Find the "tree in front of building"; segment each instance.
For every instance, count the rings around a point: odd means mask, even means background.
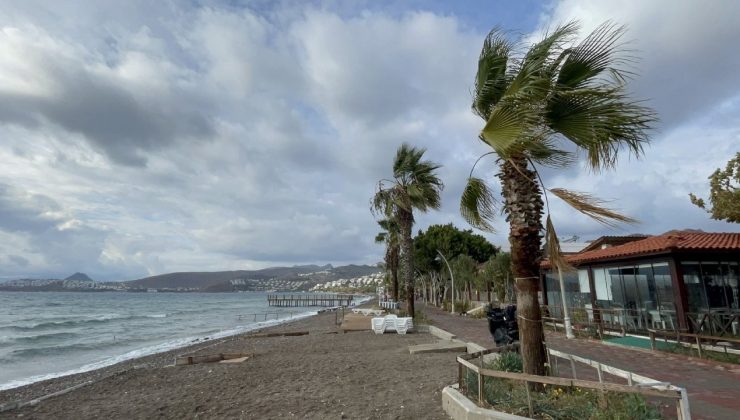
[[[720,220],[724,220],[729,222],[740,223],[740,152],[738,152],[733,159],[730,160],[724,170],[718,169],[709,176],[710,184],[710,193],[709,200],[711,204],[711,208],[707,209],[705,201],[691,193],[689,195],[692,203],[705,210],[710,213],[712,219]]]
[[[476,74],[472,110],[486,122],[478,138],[497,156],[497,176],[500,181],[503,203],[499,206],[486,182],[473,176],[474,164],[461,199],[461,214],[474,227],[490,230],[500,207],[508,223],[513,274],[515,278],[522,356],[525,374],[545,374],[545,355],[538,292],[543,229],[551,262],[555,266],[566,264],[561,254],[553,224],[548,214],[543,228],[544,203],[543,192],[548,191],[579,211],[603,223],[627,222],[631,219],[603,207],[603,202],[587,194],[557,188],[545,189],[538,171],[539,166],[565,168],[578,161],[579,154],[586,157],[587,164],[595,171],[614,167],[623,147],[636,156],[641,156],[643,145],[648,141],[647,130],[655,120],[655,112],[627,96],[626,82],[631,73],[623,68],[630,59],[622,56],[620,39],[625,29],[609,23],[603,24],[579,43],[573,43],[579,26],[572,22],[558,27],[525,50],[499,30],[495,28],[484,41]]]

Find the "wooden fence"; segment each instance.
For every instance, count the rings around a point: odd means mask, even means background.
[[[531,396],[530,383],[535,383],[571,387],[578,387],[597,390],[602,393],[609,391],[614,392],[629,393],[655,397],[667,398],[675,400],[679,420],[691,420],[687,394],[685,389],[626,371],[588,359],[547,348],[548,361],[553,357],[558,357],[570,360],[574,379],[549,376],[542,376],[487,369],[483,367],[483,354],[498,353],[515,349],[515,345],[481,351],[457,357],[458,369],[458,385],[462,391],[464,384],[464,370],[466,369],[475,373],[478,379],[478,404],[484,405],[484,386],[486,377],[497,378],[524,382],[530,418],[535,415]],[[577,379],[575,366],[576,362],[582,363],[594,367],[599,378],[599,382]],[[603,372],[627,379],[628,385],[603,382]],[[472,362],[473,359],[479,359],[478,365]]]
[[[698,352],[698,357],[702,359],[702,345],[707,350],[716,351],[717,348],[721,348],[725,353],[740,354],[739,350],[727,348],[735,344],[740,345],[740,339],[728,337],[723,337],[709,336],[697,334],[686,333],[678,331],[665,331],[648,329],[648,331],[652,350],[657,350],[656,337],[662,337],[665,344],[667,344],[669,339],[675,339],[675,343],[682,346],[695,347]]]

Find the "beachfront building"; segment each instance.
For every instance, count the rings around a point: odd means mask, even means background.
[[[657,236],[603,237],[593,242],[581,251],[565,257],[578,271],[561,273],[564,281],[566,303],[574,320],[624,331],[638,332],[653,329],[680,330],[715,335],[740,335],[740,303],[738,285],[740,277],[740,233],[709,233],[697,231],[673,231]],[[542,265],[541,285],[544,308],[551,317],[562,317],[560,288],[558,272],[545,260]]]

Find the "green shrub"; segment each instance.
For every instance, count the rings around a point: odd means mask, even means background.
[[[597,390],[575,387],[544,385],[541,391],[530,392],[535,419],[619,420],[636,419],[645,420],[662,418],[659,410],[649,403],[641,395],[612,392],[601,392]],[[497,410],[521,416],[529,417],[529,407],[525,382],[485,376],[483,384],[484,405],[490,406]],[[522,372],[522,358],[517,352],[505,352],[497,359],[486,365],[490,369],[511,372]],[[473,402],[478,400],[478,376],[472,371],[465,368],[463,379],[464,392]]]
[[[500,354],[500,356],[494,363],[494,369],[502,371],[508,372],[523,373],[523,364],[522,359],[520,354],[516,352],[505,352]]]

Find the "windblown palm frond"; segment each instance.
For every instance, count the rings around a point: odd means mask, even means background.
[[[626,30],[626,26],[618,26],[609,21],[602,24],[576,46],[562,51],[562,65],[557,72],[557,84],[562,88],[569,88],[573,89],[585,87],[591,83],[598,77],[603,77],[605,72],[618,84],[622,84],[630,73],[621,67],[634,60],[627,55],[620,41]]]
[[[487,121],[492,108],[502,97],[509,83],[507,75],[509,56],[514,47],[513,43],[506,38],[506,34],[498,28],[494,28],[485,39],[478,62],[478,70],[475,82],[475,94],[472,107],[473,112]]]
[[[547,190],[556,196],[578,211],[590,217],[598,222],[608,226],[614,227],[616,222],[629,223],[633,224],[639,222],[635,219],[621,214],[607,208],[603,207],[604,201],[585,193],[574,192],[560,188],[554,188]]]
[[[495,218],[496,202],[490,190],[483,180],[479,178],[469,177],[468,181],[461,197],[460,208],[461,215],[471,226],[485,231],[494,232],[492,223]]]
[[[556,267],[562,271],[573,271],[575,270],[562,253],[562,252],[553,223],[549,215],[546,217],[545,240],[545,250],[552,267]]]
[[[567,139],[586,152],[588,165],[596,171],[614,167],[619,150],[624,146],[635,156],[642,155],[642,146],[648,140],[647,131],[657,119],[655,113],[639,101],[631,100],[624,89],[624,82],[629,73],[621,67],[631,59],[622,56],[621,40],[625,29],[608,22],[599,27],[576,46],[568,47],[579,26],[574,22],[557,28],[531,47],[521,60],[508,59],[507,63],[518,63],[509,67],[507,79],[509,84],[502,95],[492,96],[498,100],[490,107],[486,124],[481,132],[480,138],[494,149],[500,157],[507,159],[516,155],[525,155],[534,161],[549,166],[562,167],[575,161],[562,147],[557,147],[550,138]],[[491,79],[499,73],[479,64],[479,71],[493,72]],[[489,79],[479,73],[475,82]],[[474,99],[474,110],[479,111],[478,98]],[[482,54],[488,51],[485,41]]]

